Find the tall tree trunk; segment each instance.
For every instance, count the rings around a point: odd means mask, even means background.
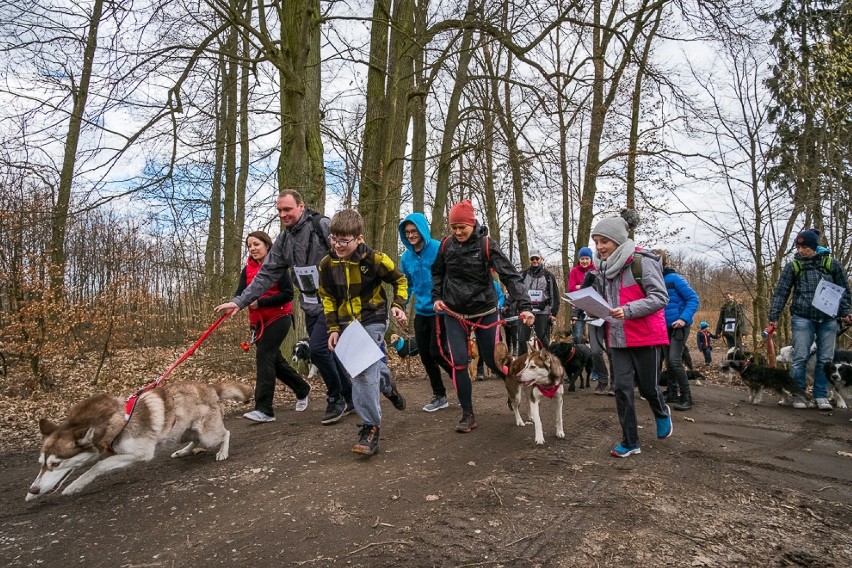
[[[414,44],[414,85],[411,92],[410,111],[412,118],[411,180],[413,211],[418,212],[425,212],[425,192],[426,166],[428,135],[426,119],[426,112],[428,89],[425,67],[425,51],[423,45],[427,22],[429,0],[419,0],[415,14],[415,35],[417,39]]]
[[[376,211],[385,197],[383,193],[385,168],[383,142],[386,138],[388,130],[388,102],[386,98],[386,83],[387,79],[389,22],[390,16],[390,0],[375,0],[372,22],[367,89],[366,111],[364,135],[362,175],[360,189],[359,209],[362,213]],[[382,230],[382,225],[377,215],[369,215],[365,217],[367,242],[375,243]]]
[[[223,240],[223,272],[221,282],[222,292],[234,283],[238,277],[242,258],[241,254],[242,232],[237,232],[236,216],[237,202],[237,167],[238,99],[239,82],[238,78],[239,32],[233,27],[229,32],[224,48],[227,72],[224,78],[223,88],[227,93],[226,114],[224,118],[224,129],[226,142],[224,156]],[[233,0],[234,4],[239,0]]]
[[[66,260],[65,249],[65,239],[76,160],[82,126],[83,117],[87,103],[95,54],[97,48],[98,32],[103,12],[103,0],[94,0],[84,47],[82,68],[80,73],[78,89],[71,91],[73,104],[67,132],[56,202],[53,209],[51,221],[51,237],[50,250],[52,270],[50,280],[52,293],[58,296],[63,286]]]
[[[215,128],[214,168],[211,183],[210,216],[208,234],[205,250],[205,274],[208,292],[215,297],[219,297],[221,292],[222,258],[222,178],[226,140],[225,135],[224,119],[227,114],[227,91],[224,86],[227,73],[224,54],[220,51],[219,55],[217,96],[219,101],[214,114]]]
[[[469,0],[465,17],[465,26],[463,30],[455,81],[447,108],[447,114],[444,125],[439,160],[431,230],[434,237],[438,238],[444,231],[445,213],[450,187],[450,175],[455,152],[453,143],[459,124],[460,102],[462,94],[468,82],[468,70],[471,57],[471,47],[474,29],[471,24],[480,12],[474,0]]]

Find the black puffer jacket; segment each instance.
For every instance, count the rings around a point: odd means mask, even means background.
[[[530,311],[530,299],[518,272],[500,248],[498,243],[487,236],[487,229],[477,223],[471,236],[466,242],[460,244],[454,236],[445,237],[432,268],[432,302],[441,300],[454,312],[471,315],[487,312],[497,306],[497,297],[489,270],[494,269],[506,289],[509,300],[516,302],[520,311]],[[488,259],[485,253],[486,248],[481,239],[488,239]]]

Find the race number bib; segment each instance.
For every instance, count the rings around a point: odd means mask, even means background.
[[[736,330],[736,318],[725,318],[724,329],[724,333],[734,333]]]
[[[544,302],[544,290],[532,290],[531,288],[528,292],[531,303],[535,304],[539,304]]]

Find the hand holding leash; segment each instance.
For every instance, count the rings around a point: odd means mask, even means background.
[[[233,301],[225,303],[219,305],[214,308],[214,312],[227,311],[227,317],[231,317],[242,309]]]
[[[533,313],[529,311],[524,311],[519,314],[520,319],[522,320],[525,325],[529,326],[533,326],[535,321],[535,317]]]

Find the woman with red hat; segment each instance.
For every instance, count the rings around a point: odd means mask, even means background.
[[[498,243],[488,236],[486,228],[477,222],[471,200],[464,200],[450,208],[449,223],[452,234],[444,238],[432,269],[433,286],[432,297],[435,312],[445,312],[444,324],[448,351],[445,355],[455,371],[453,377],[463,414],[455,430],[465,434],[478,427],[473,414],[471,380],[467,369],[468,357],[468,340],[473,329],[480,349],[480,355],[488,366],[501,378],[505,377],[504,369],[498,369],[494,359],[494,348],[497,342],[498,320],[497,298],[490,271],[495,270],[512,300],[519,306],[520,317],[528,326],[534,322],[529,297],[518,272],[500,248]]]

